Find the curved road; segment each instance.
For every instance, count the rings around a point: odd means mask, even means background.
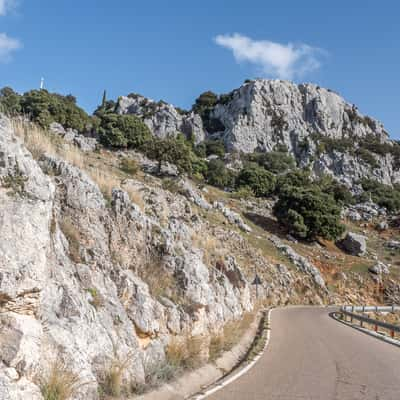
[[[210,400],[362,400],[400,400],[400,348],[379,340],[340,323],[329,317],[330,310],[325,308],[288,308],[273,310],[271,317],[271,340],[267,349],[256,365],[248,373],[206,399]]]

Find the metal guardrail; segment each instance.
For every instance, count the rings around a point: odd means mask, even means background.
[[[400,326],[373,319],[365,315],[361,315],[354,312],[360,311],[363,312],[392,312],[400,310],[400,306],[395,305],[391,306],[342,306],[339,312],[340,318],[346,322],[351,322],[352,324],[354,320],[359,321],[362,328],[366,324],[373,325],[375,332],[378,332],[378,327],[389,330],[391,338],[395,338],[395,333],[400,333]],[[347,317],[349,317],[350,321],[347,321]]]
[[[400,311],[400,306],[398,305],[392,305],[390,306],[344,306],[343,305],[342,310],[346,311],[357,312],[391,312]]]

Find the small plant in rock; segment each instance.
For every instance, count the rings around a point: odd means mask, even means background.
[[[119,167],[122,171],[129,175],[133,175],[132,176],[136,175],[140,168],[136,160],[127,158],[125,158],[121,160]]]
[[[40,380],[40,387],[44,400],[68,400],[74,398],[77,391],[82,385],[78,374],[75,373],[70,370],[64,361],[57,359],[52,365],[47,376]]]
[[[123,395],[126,396],[135,393],[135,384],[127,384],[123,382],[123,377],[129,365],[130,360],[132,355],[130,353],[122,359],[118,357],[114,349],[114,357],[109,364],[105,369],[100,379],[99,390],[100,398],[106,398],[106,396],[118,397]]]
[[[67,240],[69,244],[69,251],[71,259],[78,264],[81,260],[80,251],[80,244],[81,238],[80,234],[78,230],[75,226],[70,218],[66,217],[59,221],[60,228]]]
[[[16,196],[25,197],[27,193],[25,189],[25,184],[28,180],[28,177],[25,176],[20,169],[18,163],[16,163],[13,169],[13,172],[9,171],[8,175],[1,179],[1,186],[7,189],[10,189],[7,194],[10,196]]]
[[[90,304],[97,310],[104,306],[104,299],[96,288],[88,288],[87,291],[91,295],[92,299],[91,298]]]

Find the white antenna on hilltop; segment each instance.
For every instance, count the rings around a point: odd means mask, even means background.
[[[44,88],[44,79],[42,76],[40,84],[40,89],[43,90]]]

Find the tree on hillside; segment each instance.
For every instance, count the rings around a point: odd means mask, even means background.
[[[266,170],[255,163],[247,163],[244,167],[240,172],[237,178],[236,183],[236,187],[248,187],[254,192],[255,196],[260,197],[265,197],[270,195],[274,192],[275,188],[276,180],[274,175]]]
[[[161,172],[162,167],[166,162],[171,163],[176,165],[180,173],[185,172],[190,173],[192,172],[191,155],[191,150],[188,144],[184,140],[180,140],[176,138],[170,137],[163,139],[155,137],[144,145],[144,153],[150,158],[156,160],[158,163],[158,171]]]
[[[122,115],[110,113],[101,113],[99,117],[100,119],[100,126],[98,129],[101,143],[107,147],[132,148],[139,148],[151,139],[151,132],[141,119],[133,115]]]
[[[53,121],[61,124],[66,128],[70,128],[75,129],[80,132],[86,131],[91,124],[91,120],[85,111],[76,105],[76,98],[70,95],[65,96],[55,93],[50,93],[46,90],[31,90],[23,95],[21,99],[21,111],[28,116],[35,122],[47,129]]]
[[[21,113],[21,96],[17,93],[10,87],[5,87],[0,90],[0,112],[4,112],[9,115],[13,116]]]
[[[235,176],[234,172],[228,169],[225,165],[223,161],[218,159],[212,159],[208,164],[208,169],[206,175],[206,179],[209,184],[223,189],[230,187],[234,187],[235,183]]]
[[[273,209],[275,215],[280,223],[286,227],[290,233],[300,238],[313,240],[319,237],[330,240],[336,239],[344,232],[344,228],[340,221],[341,208],[336,203],[333,197],[323,192],[318,187],[291,187],[287,186],[280,191],[279,198]]]

